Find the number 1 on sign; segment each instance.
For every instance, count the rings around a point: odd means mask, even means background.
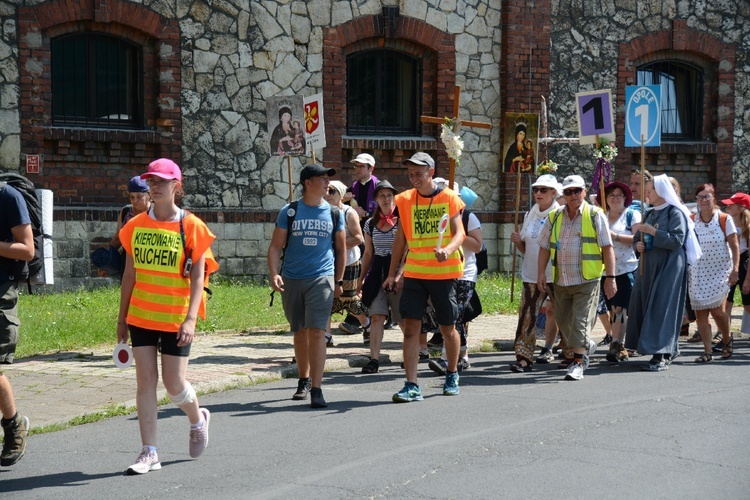
[[[593,109],[594,115],[594,123],[595,129],[600,130],[604,129],[604,117],[602,99],[601,97],[597,97],[592,99],[584,105],[583,105],[581,109],[583,113],[587,113],[589,111]]]
[[[649,114],[648,105],[644,105],[636,106],[635,111],[635,116],[640,118],[640,134],[642,138],[647,137],[648,132]]]

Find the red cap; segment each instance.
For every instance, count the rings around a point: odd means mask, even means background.
[[[750,209],[750,195],[743,193],[736,193],[728,199],[721,200],[723,204],[728,205],[736,204],[744,206],[746,208]]]
[[[141,179],[146,179],[149,177],[154,176],[170,180],[177,180],[181,182],[182,178],[181,171],[178,165],[170,159],[162,158],[150,162],[147,173],[140,175]]]

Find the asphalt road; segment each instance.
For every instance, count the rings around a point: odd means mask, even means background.
[[[690,344],[666,373],[639,372],[644,356],[622,366],[608,366],[601,347],[582,382],[563,381],[564,371],[541,365],[533,373],[515,374],[507,370],[511,353],[474,354],[470,371],[461,376],[461,395],[453,397],[442,396],[442,380],[420,365],[425,402],[396,404],[389,399],[403,384],[403,371],[396,365],[384,366],[377,375],[360,375],[358,368],[326,375],[323,392],[330,404],[326,410],[311,410],[306,403],[290,401],[297,380],[287,380],[201,397],[201,404],[212,411],[210,445],[198,461],[188,458],[187,419],[171,405],[164,408],[159,416],[161,470],[135,477],[122,475],[140,449],[136,417],[122,417],[30,438],[27,455],[16,466],[0,469],[0,491],[2,500],[20,498],[356,498],[383,497],[438,498],[572,497],[583,498],[749,498],[750,481],[750,342],[736,341],[734,358],[698,366],[691,361],[699,351]]]

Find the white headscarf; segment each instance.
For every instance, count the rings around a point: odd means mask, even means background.
[[[666,203],[675,207],[681,211],[685,216],[687,220],[688,232],[685,243],[688,263],[690,265],[694,265],[702,255],[702,251],[694,231],[694,224],[689,210],[681,201],[677,195],[671,182],[666,174],[653,177],[654,187],[657,194],[666,201]]]

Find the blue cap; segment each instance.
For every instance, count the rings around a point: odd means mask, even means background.
[[[128,183],[128,192],[133,193],[149,192],[149,188],[145,180],[141,179],[140,176],[132,177]]]

